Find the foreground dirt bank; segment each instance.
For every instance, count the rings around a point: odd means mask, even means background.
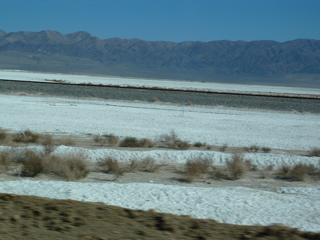
[[[0,194],[0,239],[69,239],[97,240],[124,239],[222,239],[228,240],[235,239],[289,239],[293,240],[306,239],[320,239],[320,233],[303,232],[298,230],[281,225],[263,226],[244,226],[219,223],[213,220],[195,219],[188,216],[178,216],[161,213],[151,210],[147,212],[140,210],[133,210],[96,203],[81,202],[70,200],[59,200],[29,196],[25,196],[6,194]]]

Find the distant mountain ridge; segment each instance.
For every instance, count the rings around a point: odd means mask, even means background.
[[[122,76],[157,78],[182,79],[200,81],[212,81],[250,83],[270,83],[286,85],[320,85],[320,40],[300,39],[281,43],[274,41],[230,41],[226,40],[206,42],[191,41],[178,43],[162,41],[145,41],[138,39],[126,39],[114,38],[102,40],[83,31],[64,35],[55,31],[27,32],[23,31],[8,33],[0,30],[0,68],[59,72],[104,74]]]

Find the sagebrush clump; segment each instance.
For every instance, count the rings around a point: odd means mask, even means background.
[[[7,172],[11,164],[10,153],[9,151],[1,151],[0,154],[0,172]]]
[[[309,151],[308,156],[313,157],[320,157],[320,148],[315,147],[313,148]]]
[[[230,178],[235,180],[238,179],[239,179],[244,176],[248,169],[249,162],[244,160],[242,155],[240,154],[234,154],[231,159],[230,159],[226,161],[228,173]]]
[[[127,137],[120,141],[119,147],[131,147],[133,148],[138,147],[151,148],[155,146],[155,142],[151,140],[146,138],[140,139],[133,137]]]
[[[35,133],[29,130],[25,130],[27,131],[20,132],[15,134],[13,138],[14,143],[15,142],[22,143],[38,143],[38,141],[40,138],[40,134]]]
[[[94,140],[95,142],[100,144],[102,145],[106,144],[112,146],[116,146],[118,144],[119,140],[119,138],[114,135],[110,134],[106,134],[104,135],[96,135],[94,136]]]
[[[187,141],[182,141],[174,131],[172,131],[168,134],[161,135],[160,139],[166,147],[174,149],[183,150],[189,149],[190,145]]]
[[[276,172],[276,177],[280,179],[283,179],[293,181],[305,181],[309,178],[316,180],[320,179],[320,169],[314,165],[312,164],[307,164],[299,163],[292,166],[286,165],[281,166]]]
[[[70,181],[78,180],[84,178],[89,174],[91,170],[91,166],[84,155],[80,153],[78,154],[66,154],[62,156],[52,156],[47,160],[46,169],[47,172],[63,178]]]
[[[22,166],[21,175],[25,177],[34,177],[43,172],[45,165],[44,160],[44,156],[39,153],[35,151],[29,150],[27,150],[25,154],[25,158],[24,161],[20,162],[22,163]]]
[[[186,162],[185,167],[185,173],[186,175],[196,177],[201,175],[202,174],[206,174],[209,172],[212,165],[212,161],[210,159],[204,158],[196,158],[194,159],[190,159]]]
[[[105,173],[113,174],[117,174],[122,175],[123,173],[123,171],[121,171],[119,164],[117,160],[111,157],[105,157],[107,158],[100,159],[97,164],[99,168],[99,170]]]

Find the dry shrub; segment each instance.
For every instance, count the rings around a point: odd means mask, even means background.
[[[193,144],[193,146],[198,148],[206,146],[206,143],[198,142],[197,142]]]
[[[273,167],[272,165],[269,165],[263,169],[260,169],[259,172],[259,178],[264,179],[268,179],[272,177],[272,173]]]
[[[53,138],[51,134],[43,134],[42,136],[41,134],[40,143],[41,145],[45,146],[50,145],[54,145],[53,142]]]
[[[188,175],[187,175],[183,177],[178,179],[177,180],[181,182],[188,183],[193,183],[195,180],[194,176]]]
[[[25,160],[21,162],[22,164],[22,166],[21,175],[25,177],[34,177],[41,173],[44,169],[44,167],[45,165],[43,156],[35,151],[29,150],[27,150],[25,154]]]
[[[193,102],[191,100],[187,100],[186,103],[187,106],[189,106],[193,105]]]
[[[54,151],[55,147],[53,142],[53,138],[52,135],[48,134],[44,134],[46,135],[42,135],[41,138],[40,142],[43,147],[44,147],[44,151],[46,155],[50,154]]]
[[[205,174],[209,172],[212,165],[212,161],[206,158],[199,158],[195,159],[190,159],[186,162],[185,167],[185,173],[186,175],[196,177],[202,175],[200,174]]]
[[[119,145],[121,147],[146,147],[150,148],[155,146],[155,144],[152,140],[144,138],[145,139],[140,139],[133,137],[127,137],[121,141]]]
[[[291,180],[296,181],[305,181],[307,176],[308,176],[308,166],[304,164],[296,164],[298,165],[294,165],[290,171],[290,176]]]
[[[85,156],[83,154],[79,153],[80,154],[65,154],[67,155],[56,157],[58,156],[52,156],[47,162],[46,171],[70,181],[78,180],[84,178],[90,173],[91,169],[91,167]]]
[[[155,95],[154,95],[151,100],[151,102],[158,102],[159,100],[159,98]]]
[[[313,148],[309,151],[308,156],[313,157],[320,157],[320,148],[317,148],[315,147]]]
[[[177,135],[174,131],[172,131],[168,134],[165,134],[160,136],[161,141],[163,142],[166,147],[174,149],[185,150],[189,148],[190,146],[190,144],[188,142],[180,140]]]
[[[8,136],[8,133],[4,130],[0,128],[0,143],[1,143],[5,142]]]
[[[224,144],[224,145],[219,148],[219,149],[221,152],[225,152],[226,148],[227,150],[228,145],[226,144]]]
[[[119,163],[114,159],[110,157],[107,157],[98,161],[98,165],[101,171],[105,173],[107,173],[121,175],[123,174],[123,172],[120,168]]]
[[[25,130],[27,131],[20,132],[15,134],[13,138],[14,143],[15,142],[24,143],[37,143],[39,141],[40,135],[29,130]]]
[[[244,176],[248,168],[248,164],[244,160],[242,155],[238,154],[234,154],[231,159],[226,161],[228,173],[229,177],[234,180],[239,179]]]
[[[138,169],[139,171],[150,172],[158,172],[160,167],[160,165],[156,163],[156,162],[153,158],[149,157],[147,157],[143,159],[142,160],[139,164]]]
[[[271,152],[271,148],[267,147],[262,147],[261,149],[263,153],[270,153]]]
[[[287,165],[282,165],[284,166],[280,167],[276,173],[276,177],[280,179],[284,179],[294,181],[306,181],[308,177],[314,178],[315,180],[319,179],[320,173],[320,169],[315,166],[311,164],[310,165],[299,163],[291,167]]]
[[[213,167],[211,172],[210,173],[210,178],[214,180],[219,180],[227,178],[227,174],[225,170],[221,168]]]
[[[137,138],[133,137],[127,137],[121,141],[119,146],[122,147],[139,147],[139,140]]]
[[[138,160],[134,159],[130,161],[129,167],[128,171],[131,172],[137,172],[135,171],[139,170],[139,165],[140,165]]]
[[[0,172],[7,172],[11,164],[10,154],[9,151],[1,151],[0,154]]]
[[[250,147],[246,147],[243,149],[247,152],[258,152],[260,149],[261,148],[256,145],[251,145]]]
[[[106,140],[103,136],[97,135],[94,136],[94,141],[97,143],[102,144],[102,145],[106,143]]]
[[[94,136],[94,140],[95,142],[103,145],[105,144],[113,146],[117,145],[119,141],[119,138],[111,134],[110,135],[104,134],[106,135],[96,135]]]
[[[74,146],[75,144],[75,140],[71,137],[67,137],[60,140],[60,145],[69,146]]]
[[[155,142],[149,139],[145,138],[141,139],[140,139],[139,143],[141,147],[147,148],[151,148],[155,146],[156,145]]]

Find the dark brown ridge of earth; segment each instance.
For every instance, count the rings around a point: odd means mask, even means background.
[[[15,239],[72,239],[95,240],[142,239],[217,239],[231,240],[234,239],[266,239],[270,240],[275,239],[288,239],[292,240],[309,239],[320,239],[320,233],[304,232],[278,224],[267,226],[247,226],[219,223],[213,220],[203,219],[195,219],[189,216],[178,216],[170,214],[160,213],[153,210],[148,211],[134,210],[113,206],[104,205],[100,203],[82,202],[70,200],[60,200],[31,196],[26,196],[7,194],[0,194],[0,239],[12,240]]]

